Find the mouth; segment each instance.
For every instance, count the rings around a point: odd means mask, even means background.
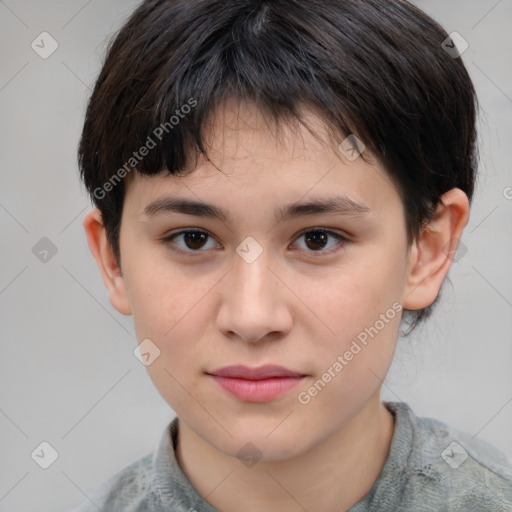
[[[300,383],[307,375],[276,365],[266,365],[256,368],[252,368],[240,365],[221,368],[207,373],[207,375],[211,376],[222,389],[239,400],[250,402],[266,402],[275,399],[289,391]]]

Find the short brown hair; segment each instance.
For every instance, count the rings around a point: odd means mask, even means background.
[[[342,138],[354,133],[381,162],[399,189],[404,206],[408,241],[412,242],[430,220],[444,192],[458,186],[472,199],[477,168],[476,119],[478,104],[473,84],[460,57],[454,59],[441,45],[449,36],[439,24],[409,2],[399,0],[146,0],[137,8],[112,41],[89,102],[78,154],[81,177],[96,207],[101,211],[109,242],[120,263],[119,236],[124,195],[123,178],[130,170],[150,176],[164,171],[172,175],[184,174],[192,149],[206,156],[203,140],[206,119],[221,102],[230,97],[252,100],[277,122],[300,118],[300,107],[314,108],[333,132]],[[432,306],[413,313],[412,329],[431,312]],[[150,137],[154,145],[141,160],[133,156],[142,146],[148,146]]]

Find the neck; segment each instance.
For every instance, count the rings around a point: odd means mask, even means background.
[[[292,459],[276,461],[261,461],[249,468],[244,467],[237,458],[227,455],[208,443],[180,420],[176,455],[179,465],[199,494],[215,508],[224,512],[238,512],[243,504],[244,511],[295,512],[301,508],[318,512],[346,511],[368,493],[377,479],[387,458],[394,430],[394,417],[380,401],[378,392],[365,405],[342,429],[309,450]]]

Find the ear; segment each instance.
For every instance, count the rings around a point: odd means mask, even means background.
[[[469,219],[469,201],[467,195],[460,189],[454,188],[444,194],[432,220],[423,230],[419,237],[411,246],[403,302],[404,309],[415,310],[426,308],[432,304],[436,298],[443,281],[451,265],[457,249],[462,232]]]
[[[95,259],[108,292],[111,304],[116,310],[125,315],[131,315],[131,310],[126,291],[124,277],[109,243],[107,237],[105,228],[102,219],[101,213],[98,209],[94,209],[86,214],[83,224],[86,234],[89,247],[92,254]]]

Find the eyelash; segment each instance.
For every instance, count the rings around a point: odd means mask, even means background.
[[[159,239],[160,242],[176,253],[191,257],[196,257],[201,253],[206,251],[201,249],[197,250],[185,250],[177,248],[171,246],[171,244],[175,238],[181,235],[189,233],[203,233],[208,237],[214,239],[214,237],[207,231],[199,229],[187,229],[172,233],[167,235]],[[338,239],[341,243],[342,248],[348,240],[348,238],[340,234],[325,228],[309,228],[304,230],[298,234],[297,239],[309,233],[320,232],[327,235],[331,235]],[[336,252],[341,249],[334,249],[329,250],[320,250],[316,251],[310,250],[304,251],[315,255],[318,254],[322,257],[321,255],[328,255]]]

